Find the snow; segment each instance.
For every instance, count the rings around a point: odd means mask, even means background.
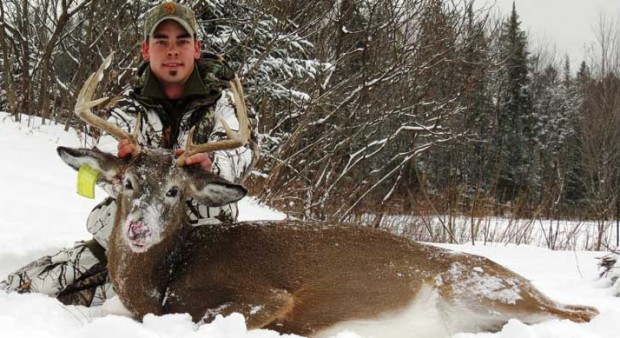
[[[6,113],[0,113],[0,154],[1,160],[0,171],[0,278],[38,257],[55,252],[59,248],[90,237],[85,228],[85,220],[91,208],[106,195],[97,187],[95,200],[83,198],[75,192],[76,173],[58,158],[55,149],[58,145],[76,147],[82,144],[75,132],[64,132],[61,126],[41,126],[39,121],[17,123],[13,122]],[[523,245],[490,244],[486,245],[441,245],[445,248],[482,255],[494,260],[529,279],[548,296],[560,302],[595,306],[601,313],[589,323],[579,324],[563,320],[552,320],[530,326],[513,319],[498,333],[458,333],[453,338],[483,337],[488,338],[616,337],[620,337],[620,298],[614,297],[610,282],[597,279],[597,258],[605,253],[583,251],[563,252]],[[226,317],[219,317],[212,323],[201,326],[194,325],[187,314],[166,315],[161,317],[148,316],[140,323],[120,315],[104,314],[102,307],[87,308],[75,306],[65,306],[52,298],[37,294],[10,294],[0,291],[0,336],[5,337],[145,337],[269,338],[274,337],[296,337],[267,330],[247,330],[243,317],[237,314]],[[283,219],[285,215],[265,207],[252,198],[246,198],[240,202],[240,219]],[[484,292],[494,280],[481,280],[480,284],[471,287],[477,292]],[[339,332],[336,338],[356,338],[361,337],[353,332]],[[113,310],[119,307],[110,303],[103,306]],[[484,275],[484,270],[478,269],[480,276]]]
[[[467,267],[457,262],[453,263],[449,272],[455,280],[461,280],[470,273],[474,276],[469,282],[465,283],[463,288],[457,288],[455,291],[456,294],[471,294],[484,297],[490,299],[502,301],[509,304],[515,304],[522,297],[519,295],[518,280],[509,278],[504,280],[490,274],[485,274],[482,268],[476,266],[471,273]],[[510,287],[506,287],[505,283],[510,284]]]

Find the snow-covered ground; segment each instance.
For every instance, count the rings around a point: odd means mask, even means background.
[[[36,121],[33,127],[12,122],[5,113],[0,113],[0,278],[41,255],[53,253],[59,248],[90,237],[85,228],[85,220],[90,210],[106,193],[98,189],[96,199],[92,200],[81,197],[75,193],[76,174],[57,157],[55,147],[60,146],[80,146],[80,142],[75,132],[64,133],[61,126],[42,126]],[[608,283],[597,279],[596,258],[604,254],[599,252],[559,252],[530,246],[480,245],[439,245],[448,248],[486,256],[525,276],[550,297],[562,302],[595,306],[602,313],[587,325],[555,320],[531,326],[525,325],[515,320],[511,321],[498,333],[456,334],[453,338],[490,337],[516,338],[585,337],[598,337],[603,338],[620,337],[620,299],[613,296]],[[65,306],[51,298],[36,294],[19,295],[0,291],[0,337],[159,337],[258,338],[281,337],[277,332],[263,330],[247,331],[241,315],[233,315],[199,327],[193,324],[187,315],[148,316],[142,323],[123,317],[102,314],[101,308]],[[240,202],[241,219],[280,219],[285,216],[260,205],[249,197]],[[359,337],[353,333],[343,332],[337,338]]]

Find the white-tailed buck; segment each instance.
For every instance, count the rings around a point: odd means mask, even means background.
[[[115,184],[119,206],[108,252],[108,268],[115,288],[123,304],[139,319],[148,314],[189,313],[196,322],[212,320],[217,315],[238,312],[244,315],[250,328],[268,328],[281,332],[322,337],[349,328],[364,336],[385,337],[442,337],[456,332],[498,330],[508,319],[515,318],[529,324],[554,317],[585,323],[599,312],[591,307],[561,305],[546,297],[523,277],[485,258],[445,250],[422,244],[381,231],[359,226],[329,223],[292,221],[263,221],[193,227],[185,221],[186,200],[192,198],[214,206],[237,201],[247,193],[244,188],[193,167],[178,165],[173,152],[143,148],[128,161],[95,150],[61,148],[57,149],[62,159],[76,170],[84,162],[101,171],[101,180]],[[206,151],[236,147],[246,142],[249,133],[241,93],[236,96],[240,133],[228,132],[232,142],[211,144],[206,148],[190,144],[190,148]],[[85,84],[75,109],[92,123],[121,138],[132,138],[115,127],[103,124],[89,112],[89,101],[99,76],[94,76]]]

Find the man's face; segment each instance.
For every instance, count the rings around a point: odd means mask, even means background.
[[[184,85],[189,78],[194,68],[194,61],[200,57],[200,42],[185,31],[182,26],[173,20],[166,20],[157,27],[152,37],[147,41],[143,42],[142,47],[142,53],[144,60],[150,62],[150,68],[163,87]]]

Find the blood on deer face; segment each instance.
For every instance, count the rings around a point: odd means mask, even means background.
[[[229,182],[220,177],[205,171],[199,165],[189,166],[178,166],[172,151],[157,149],[142,149],[140,154],[134,158],[125,160],[97,150],[59,147],[58,152],[62,159],[77,171],[85,163],[100,172],[99,182],[112,185],[112,190],[119,206],[117,213],[115,226],[122,227],[122,237],[133,252],[142,253],[177,231],[185,224],[187,200],[194,199],[208,206],[220,206],[237,201],[248,193],[243,186]]]
[[[185,173],[171,160],[170,154],[163,153],[162,160],[148,166],[141,165],[146,155],[142,154],[127,168],[122,181],[118,198],[119,207],[124,218],[119,220],[123,228],[122,235],[133,252],[145,252],[153,245],[158,243],[168,233],[173,233],[182,222],[184,202],[188,197],[182,185],[185,180]],[[151,151],[153,156],[157,155],[155,151]]]

